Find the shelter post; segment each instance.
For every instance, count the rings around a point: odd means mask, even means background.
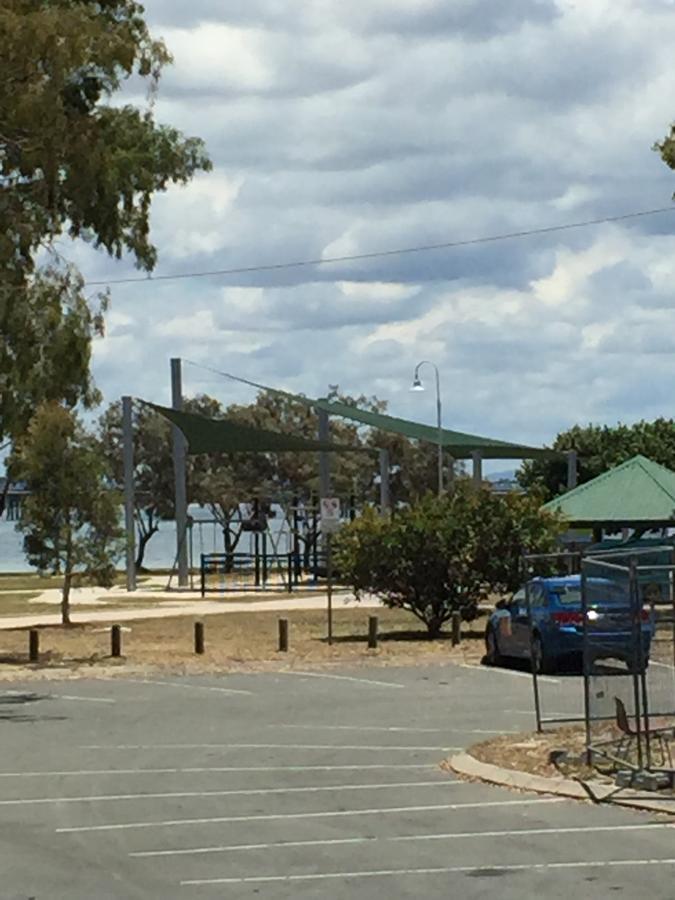
[[[182,432],[177,426],[173,424],[172,429],[174,474],[175,478],[175,510],[178,574],[178,581],[179,587],[186,587],[188,583],[187,548],[186,536],[187,520],[186,461],[186,442]],[[180,358],[171,358],[171,379],[172,409],[182,411],[182,374]]]
[[[136,590],[135,544],[134,510],[135,506],[134,491],[134,454],[132,412],[132,398],[128,396],[122,396],[122,418],[124,494],[125,530],[126,564],[126,587],[129,592]]]
[[[390,492],[390,458],[388,449],[380,449],[379,454],[380,478],[380,511],[383,516],[389,512],[391,507]]]
[[[566,452],[567,462],[567,489],[569,490],[575,488],[578,483],[578,455],[576,450],[570,450]]]
[[[480,488],[482,484],[482,452],[479,450],[473,450],[471,454],[473,465],[472,478],[473,476],[473,484],[475,488]]]

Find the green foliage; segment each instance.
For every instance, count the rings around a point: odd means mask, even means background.
[[[41,572],[63,573],[62,618],[64,625],[70,622],[69,594],[74,579],[90,578],[103,585],[112,586],[115,574],[114,563],[121,550],[119,519],[120,496],[110,488],[110,474],[100,447],[92,437],[85,433],[74,414],[56,402],[41,405],[31,420],[26,436],[20,443],[12,464],[13,474],[26,482],[31,493],[23,504],[21,519],[17,526],[24,536],[24,548],[28,561]]]
[[[451,493],[441,498],[428,496],[414,506],[395,512],[390,518],[378,516],[371,510],[342,530],[336,538],[336,565],[343,579],[359,594],[368,593],[378,596],[389,608],[405,608],[426,624],[431,637],[437,636],[445,622],[458,610],[467,621],[475,617],[478,605],[491,593],[515,590],[521,578],[520,561],[523,552],[546,552],[553,549],[561,526],[556,518],[540,510],[538,498],[515,494],[499,496],[486,489],[476,490],[467,482],[458,480]]]
[[[630,426],[619,423],[615,426],[577,425],[557,435],[552,447],[561,451],[575,449],[578,455],[578,483],[581,484],[624,462],[638,454],[642,454],[650,459],[671,469],[675,469],[675,421],[668,419],[660,418],[652,422],[641,421]],[[566,491],[566,460],[557,459],[525,461],[517,474],[517,480],[523,488],[539,490],[546,501]]]
[[[0,13],[0,189],[0,283],[21,285],[33,267],[34,251],[66,229],[71,237],[85,237],[118,258],[127,250],[134,255],[139,266],[152,270],[157,254],[149,239],[149,213],[152,196],[170,183],[186,183],[197,170],[211,167],[201,142],[155,123],[151,103],[147,110],[107,103],[130,75],[146,80],[152,92],[170,55],[162,42],[151,39],[140,4],[127,0],[4,0]]]

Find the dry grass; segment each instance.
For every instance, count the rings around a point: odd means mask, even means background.
[[[598,773],[581,762],[575,765],[566,764],[558,768],[550,762],[550,754],[554,751],[563,750],[572,756],[582,758],[585,747],[585,733],[583,725],[572,725],[541,733],[526,733],[505,735],[487,740],[471,747],[468,752],[480,761],[509,769],[547,777],[558,777],[562,774],[570,777],[574,775],[585,778],[596,777]],[[610,737],[613,733],[612,726],[604,726],[603,731]]]
[[[341,609],[336,605],[334,616],[334,640],[331,646],[326,643],[326,615],[324,611],[252,612],[217,614],[205,617],[206,652],[202,657],[193,654],[193,618],[184,616],[132,622],[123,627],[123,660],[110,660],[110,626],[101,624],[69,627],[45,626],[40,629],[41,662],[37,667],[27,665],[27,629],[0,631],[0,678],[20,678],[33,671],[68,670],[81,674],[91,674],[92,668],[113,667],[136,671],[142,669],[181,673],[186,672],[217,671],[345,662],[352,663],[408,664],[443,662],[478,662],[483,654],[483,622],[464,627],[462,644],[452,649],[449,634],[431,642],[408,613],[392,610],[379,610],[380,640],[378,649],[367,649],[367,623],[372,610]],[[277,652],[279,617],[288,618],[290,625],[290,652]]]
[[[55,611],[59,607],[53,607],[48,604],[31,604],[29,601],[39,596],[41,592],[35,591],[27,591],[25,592],[16,592],[0,593],[0,616],[6,616],[21,615],[27,613],[42,613]]]
[[[13,592],[25,590],[33,590],[39,592],[49,589],[61,588],[63,584],[63,576],[47,575],[40,575],[36,573],[19,573],[15,574],[0,574],[0,592]],[[115,584],[121,585],[125,584],[126,578],[125,573],[117,572],[115,578]],[[149,575],[139,575],[138,582],[148,581]]]

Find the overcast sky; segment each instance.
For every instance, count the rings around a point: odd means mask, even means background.
[[[670,205],[675,176],[651,149],[675,117],[672,51],[675,41],[675,3],[671,0],[173,0],[147,0],[146,12],[154,34],[165,39],[176,60],[161,84],[156,117],[206,140],[215,171],[155,200],[152,231],[159,253],[158,275],[351,254],[493,235]],[[320,396],[331,383],[350,393],[378,394],[394,413],[433,422],[434,395],[409,393],[413,366],[424,357],[437,362],[441,372],[445,426],[499,438],[543,444],[574,422],[612,423],[675,414],[675,212],[637,221],[461,248],[290,271],[113,286],[107,337],[95,347],[95,376],[108,401],[126,393],[160,401],[168,400],[169,357],[180,356],[271,385]],[[253,392],[186,366],[185,392],[208,391],[226,402],[253,399]],[[89,279],[123,277],[134,269],[80,249],[76,259]]]

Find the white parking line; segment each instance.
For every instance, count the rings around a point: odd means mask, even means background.
[[[476,670],[489,673],[510,675],[518,677],[524,677],[532,681],[532,673],[499,667],[490,667],[478,665],[466,664],[460,664],[460,668]],[[562,683],[561,679],[557,679],[547,676],[539,675],[538,680],[542,682],[558,684]]]
[[[465,748],[444,745],[426,746],[348,745],[316,744],[287,744],[229,743],[206,743],[202,744],[158,744],[136,745],[82,745],[80,749],[90,750],[133,751],[141,750],[194,749],[268,749],[355,751],[439,751],[459,751]]]
[[[14,778],[107,776],[126,775],[172,774],[227,773],[301,772],[311,771],[398,770],[438,769],[436,764],[424,763],[426,764],[374,764],[282,766],[227,766],[205,767],[155,768],[77,770],[55,771],[0,772],[0,778]]]
[[[411,782],[314,786],[214,790],[202,791],[160,792],[125,794],[78,796],[6,799],[0,800],[0,806],[18,806],[60,803],[86,803],[156,799],[239,796],[250,796],[284,794],[394,789],[432,787],[467,786],[469,782],[448,779],[431,781]]]
[[[360,836],[344,838],[292,841],[200,847],[191,849],[173,849],[129,852],[128,856],[138,858],[211,854],[244,851],[276,849],[379,842],[383,843],[467,839],[482,839],[502,837],[556,836],[560,834],[592,833],[673,829],[675,824],[667,823],[638,824],[599,826],[586,826],[559,828],[555,827],[546,828],[506,830],[482,832],[465,832],[377,837],[373,836]]]
[[[125,682],[140,684],[145,684],[171,687],[191,690],[217,692],[220,693],[246,695],[252,695],[252,691],[240,689],[234,689],[215,686],[202,685],[198,685],[168,681],[145,679],[130,679],[125,678]]]
[[[399,689],[407,687],[399,683],[381,681],[350,676],[336,675],[327,673],[323,673],[302,671],[281,671],[275,674],[303,677],[321,678],[346,681],[372,685],[380,687],[395,688]]]
[[[430,733],[444,734],[452,729],[404,727],[392,726],[375,726],[329,725],[320,724],[314,725],[306,724],[284,723],[278,724],[269,722],[268,727],[277,729],[280,728],[310,730],[332,730],[381,732]]]
[[[444,729],[388,726],[362,726],[340,725],[327,725],[319,724],[315,725],[286,723],[279,724],[269,723],[268,727],[277,729],[281,728],[307,730],[323,730],[369,732],[394,733],[419,733],[442,734],[454,733],[471,734],[492,734],[519,733],[515,730],[501,729],[475,729],[455,727],[449,727]]]
[[[137,822],[63,827],[55,829],[55,833],[74,833],[175,827],[195,825],[259,821],[291,820],[353,816],[380,815],[448,810],[519,806],[570,802],[565,798],[553,798],[521,799],[513,800],[478,802],[383,808],[275,814],[261,814],[238,816],[211,817],[143,822]]]
[[[563,869],[577,869],[666,865],[675,865],[675,858],[652,858],[648,859],[561,862],[499,865],[492,867],[474,866],[431,867],[412,869],[388,869],[307,874],[268,876],[256,876],[182,880],[180,886],[209,886],[227,884],[287,882],[370,877],[393,877],[460,873],[469,872],[490,874],[494,872],[525,871],[541,871]]]

